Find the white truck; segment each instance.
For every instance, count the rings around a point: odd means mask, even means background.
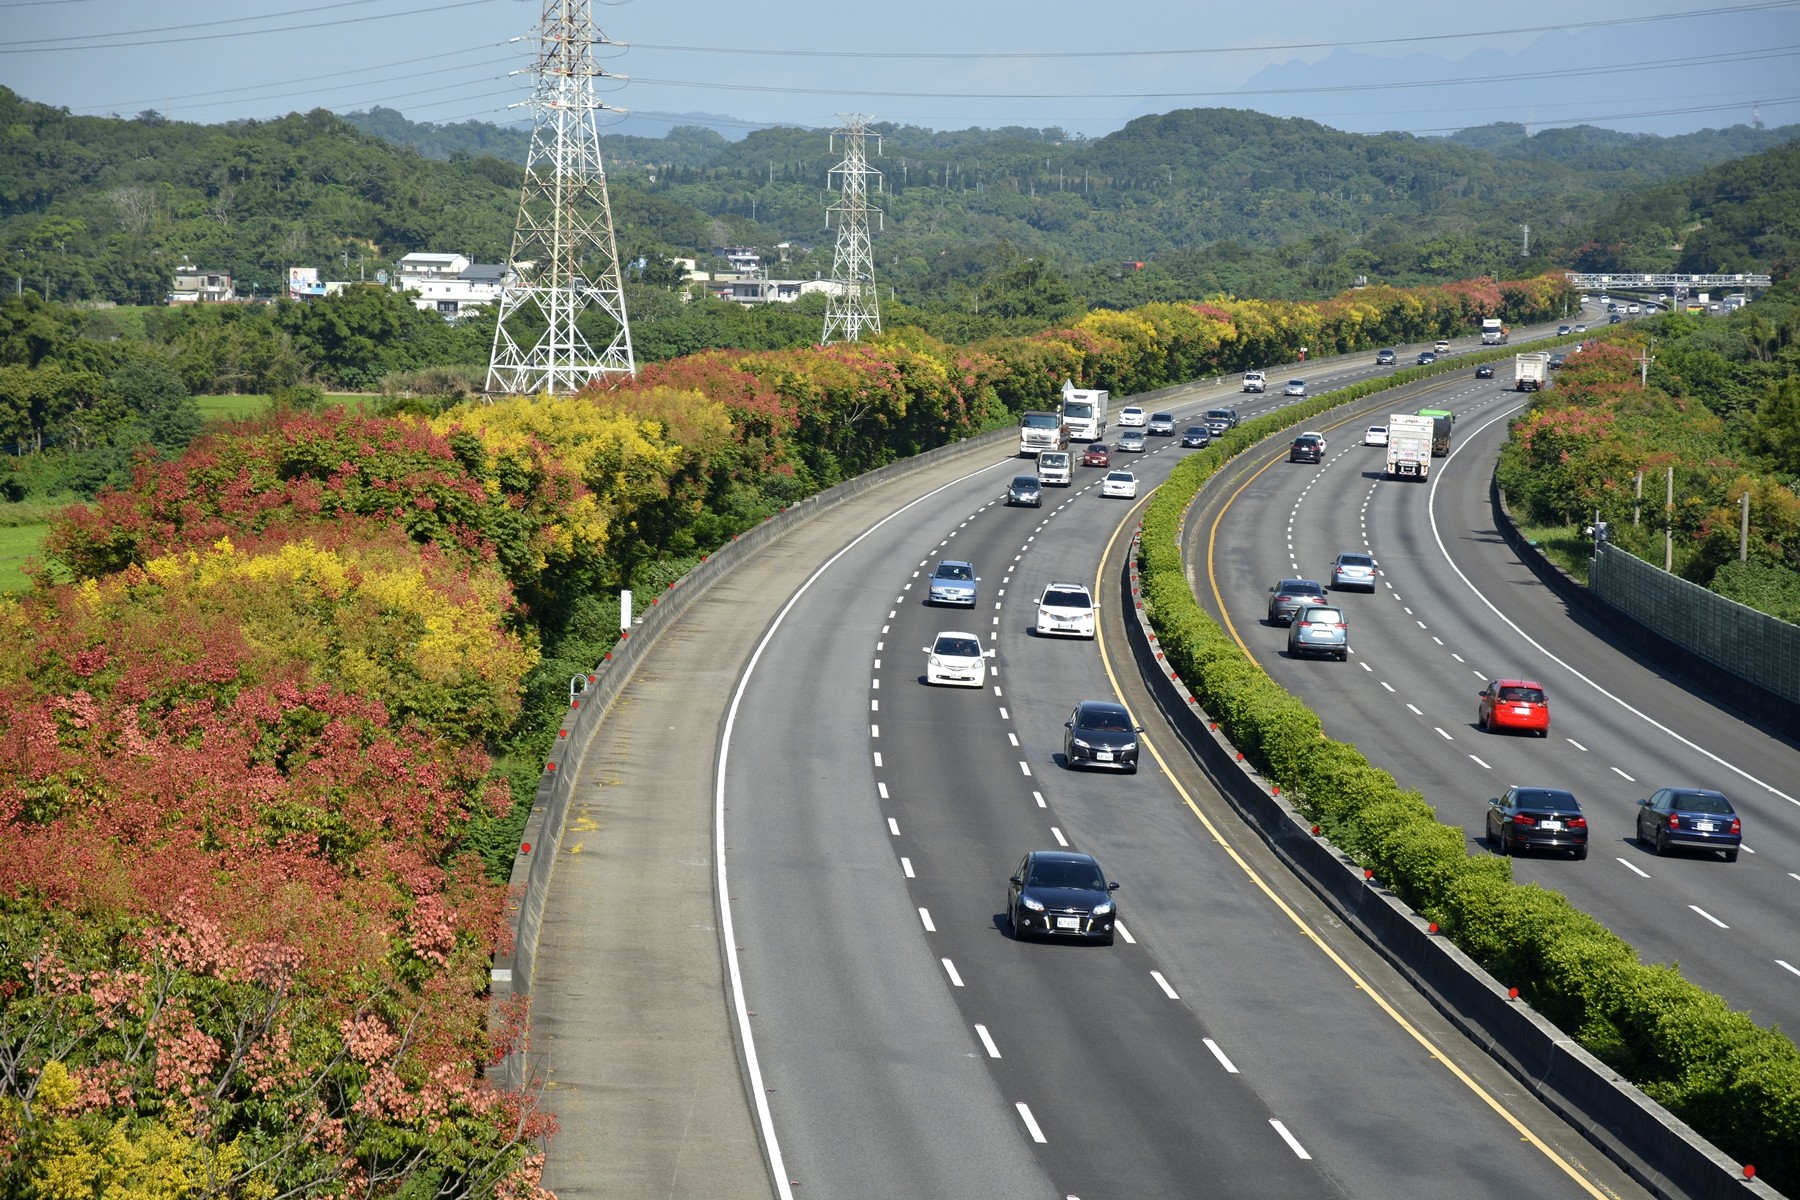
[[[1092,443],[1103,439],[1106,432],[1110,393],[1104,389],[1079,389],[1066,379],[1062,392],[1062,415],[1070,439]]]
[[[1387,457],[1384,477],[1391,479],[1413,478],[1423,482],[1428,476],[1433,448],[1434,423],[1431,418],[1413,414],[1391,414],[1388,419]]]
[[[1483,318],[1481,329],[1481,344],[1486,345],[1500,345],[1507,344],[1509,337],[1509,330],[1502,320],[1496,317]]]
[[[1266,378],[1264,372],[1257,370],[1244,372],[1242,383],[1242,391],[1246,393],[1263,393],[1266,388]]]
[[[1515,354],[1515,391],[1524,392],[1534,392],[1542,389],[1548,382],[1550,355],[1546,352],[1531,352]]]
[[[1037,459],[1037,474],[1042,486],[1072,486],[1072,456],[1069,450],[1046,450],[1039,452]]]
[[[1035,458],[1042,450],[1067,450],[1069,443],[1067,428],[1059,412],[1027,411],[1021,414],[1019,446],[1019,456]]]

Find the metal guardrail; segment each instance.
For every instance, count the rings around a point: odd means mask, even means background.
[[[1664,571],[1612,544],[1599,543],[1589,574],[1589,586],[1598,598],[1680,648],[1782,699],[1800,704],[1800,627],[1760,612]]]

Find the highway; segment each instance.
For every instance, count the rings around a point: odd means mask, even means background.
[[[766,630],[741,672],[722,662],[717,686],[731,689],[720,729],[716,778],[723,930],[750,1084],[783,1195],[844,1197],[1039,1196],[1637,1196],[1641,1191],[1448,1025],[1237,823],[1151,707],[1124,651],[1119,615],[1106,603],[1142,499],[1184,451],[1158,437],[1144,456],[1123,456],[1142,479],[1139,502],[1100,499],[1097,469],[1078,470],[1071,489],[1049,489],[1042,510],[1005,508],[997,501],[1020,460],[995,457],[915,489],[820,556],[820,567],[793,593],[759,599]],[[1002,915],[1006,878],[1025,850],[1066,845],[1095,854],[1119,889],[1122,936],[1114,947],[1015,942]],[[1063,719],[1084,698],[1121,698],[1148,729],[1140,774],[1069,773],[1059,763]],[[987,689],[926,688],[923,647],[943,629],[969,629],[998,650]],[[1094,642],[1036,638],[1032,601],[1051,580],[1085,581],[1104,604]],[[972,560],[983,578],[974,611],[926,606],[923,581],[940,556]],[[1376,373],[1372,357],[1270,369],[1271,380],[1305,376],[1315,392]],[[1225,402],[1250,417],[1285,401],[1199,386],[1166,407],[1183,419]],[[1260,582],[1280,519],[1259,502],[1242,573]],[[1260,597],[1240,579],[1227,595]]]
[[[1189,525],[1188,553],[1203,605],[1225,617],[1265,670],[1321,714],[1328,735],[1355,744],[1466,831],[1472,853],[1482,853],[1486,802],[1512,783],[1567,788],[1580,798],[1591,825],[1588,861],[1535,854],[1514,859],[1514,878],[1557,889],[1634,945],[1648,961],[1679,963],[1684,974],[1765,1023],[1800,1029],[1800,756],[1800,750],[1694,695],[1607,641],[1607,630],[1568,610],[1512,553],[1496,530],[1488,488],[1508,418],[1524,405],[1503,364],[1495,381],[1454,373],[1407,390],[1404,400],[1372,400],[1334,430],[1322,465],[1288,464],[1275,445],[1240,460],[1213,487]],[[1342,550],[1369,550],[1381,565],[1378,591],[1335,596],[1347,613],[1353,653],[1348,664],[1287,659],[1284,630],[1264,623],[1265,588],[1282,576],[1327,580],[1331,558]],[[1726,791],[1742,814],[1746,850],[1735,864],[1689,851],[1661,858],[1634,841],[1636,800],[1672,784]],[[1380,480],[1382,450],[1361,446],[1361,432],[1390,408],[1446,407],[1458,413],[1453,454],[1437,460],[1430,483]],[[1544,683],[1551,701],[1552,728],[1548,739],[1482,732],[1475,724],[1476,694],[1485,678],[1520,675]]]

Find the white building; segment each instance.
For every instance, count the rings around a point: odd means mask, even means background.
[[[474,309],[497,304],[509,273],[505,264],[479,264],[460,254],[415,252],[402,258],[397,265],[396,277],[390,285],[397,291],[416,293],[412,301],[420,310],[437,312],[449,321],[467,315]]]

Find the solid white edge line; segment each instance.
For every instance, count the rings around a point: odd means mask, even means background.
[[[1018,1102],[1015,1106],[1034,1142],[1040,1144],[1047,1144],[1047,1140],[1026,1103]]]
[[[761,1131],[771,1177],[780,1200],[793,1200],[793,1191],[775,1127],[749,1015],[731,905],[725,821],[725,799],[731,740],[744,696],[762,656],[799,600],[833,565],[881,527],[934,496],[1007,463],[1003,460],[943,484],[877,521],[819,567],[793,594],[771,623],[754,650],[734,690],[720,736],[714,800],[715,881],[719,911],[719,938],[724,950],[731,991],[731,1005],[738,1028],[747,1083]]]
[[[1428,517],[1434,539],[1444,560],[1476,597],[1523,640],[1580,681],[1663,734],[1729,770],[1740,777],[1799,807],[1800,799],[1781,791],[1770,784],[1686,738],[1608,690],[1535,640],[1488,599],[1472,582],[1449,555],[1435,517],[1435,495],[1442,478],[1441,470],[1432,477],[1427,503]],[[1530,401],[1520,401],[1487,421],[1457,442],[1444,466],[1469,446],[1469,439]]]
[[[1233,1074],[1241,1073],[1212,1038],[1203,1038],[1203,1043],[1211,1052],[1226,1072]]]
[[[999,1060],[1002,1056],[988,1030],[984,1025],[977,1023],[974,1028],[990,1058]]]
[[[1310,1160],[1311,1156],[1292,1133],[1285,1126],[1280,1120],[1271,1117],[1269,1122],[1276,1131],[1298,1158],[1305,1160]]]

